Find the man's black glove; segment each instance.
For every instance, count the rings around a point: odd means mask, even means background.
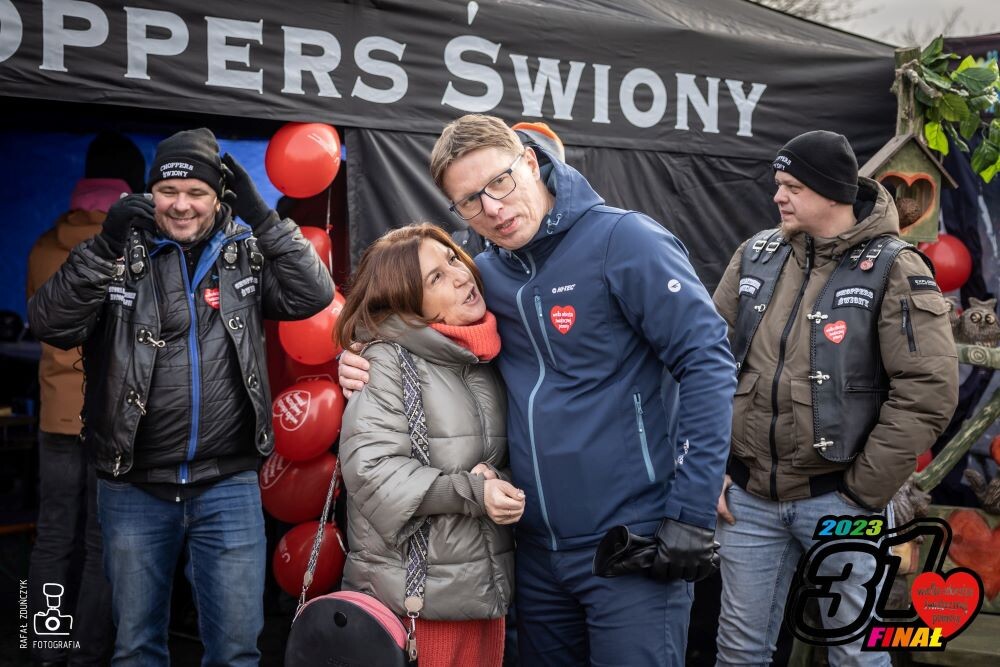
[[[253,181],[247,172],[228,152],[222,158],[222,168],[225,180],[225,190],[222,198],[232,207],[233,211],[257,233],[268,221],[277,222],[277,215],[267,204],[260,195]]]
[[[651,566],[650,575],[659,580],[683,579],[687,581],[698,581],[711,575],[719,566],[718,543],[714,538],[714,530],[699,527],[664,517],[656,532],[657,551]]]
[[[109,257],[116,258],[122,256],[131,226],[137,222],[153,220],[155,207],[150,194],[131,194],[121,198],[110,207],[104,221],[100,235],[110,253]]]

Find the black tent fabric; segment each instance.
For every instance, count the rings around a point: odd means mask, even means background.
[[[433,190],[425,165],[435,136],[447,122],[467,112],[488,112],[510,121],[545,120],[569,146],[569,158],[614,205],[645,210],[676,232],[688,246],[702,278],[712,286],[739,240],[774,222],[767,162],[787,139],[809,129],[828,129],[846,134],[863,162],[893,134],[892,47],[770,10],[744,0],[574,0],[467,2],[454,0],[339,2],[328,0],[298,0],[292,13],[283,3],[177,0],[155,11],[112,0],[72,3],[0,2],[0,95],[281,120],[327,121],[346,130],[352,257],[386,229],[417,219],[448,220],[442,197]]]

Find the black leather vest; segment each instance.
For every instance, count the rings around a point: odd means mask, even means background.
[[[878,332],[879,317],[890,270],[899,252],[914,249],[899,239],[889,236],[879,236],[851,248],[843,257],[820,292],[816,301],[803,316],[810,320],[810,374],[812,393],[814,447],[823,458],[835,462],[849,462],[857,456],[878,420],[881,407],[888,397],[889,381],[882,365]],[[770,229],[756,234],[745,247],[741,263],[738,312],[734,329],[733,352],[740,371],[791,250],[778,229]]]

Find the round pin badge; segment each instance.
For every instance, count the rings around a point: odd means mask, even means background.
[[[874,264],[871,260],[865,258],[860,264],[860,268],[864,271],[868,271],[873,268]]]

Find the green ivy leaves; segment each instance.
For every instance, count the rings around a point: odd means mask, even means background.
[[[980,133],[981,141],[973,152],[971,160],[973,169],[988,183],[1000,170],[1000,118],[986,124],[985,112],[1000,102],[1000,73],[995,59],[981,66],[970,56],[965,56],[954,70],[950,70],[950,62],[961,58],[956,54],[944,52],[943,36],[939,36],[922,50],[918,67],[914,69],[919,80],[914,90],[918,106],[925,120],[923,134],[928,147],[944,155],[949,153],[949,139],[963,152],[970,151],[966,142]]]

